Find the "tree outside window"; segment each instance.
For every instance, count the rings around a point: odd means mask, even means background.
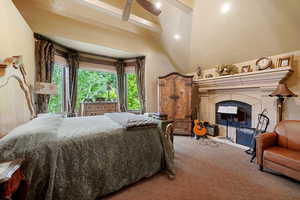
[[[134,73],[127,73],[126,77],[127,81],[127,102],[128,110],[140,110],[140,104],[138,96],[138,90],[136,80],[136,74]]]
[[[63,79],[64,81],[63,75],[64,67],[62,64],[56,63],[54,65],[52,77],[52,83],[54,83],[56,85],[57,89],[57,94],[55,95],[51,95],[49,100],[48,107],[48,112],[55,113],[57,113],[62,112],[64,95],[63,88]]]
[[[77,97],[76,110],[79,110],[80,104],[81,103],[87,100],[95,102],[96,100],[113,101],[117,101],[117,80],[116,73],[111,72],[97,71],[88,70],[82,69],[78,69]]]
[[[112,72],[97,71],[82,69],[78,69],[77,89],[77,93],[76,110],[79,111],[80,103],[88,100],[94,102],[98,100],[107,101],[117,101],[117,77],[116,73]],[[64,91],[64,65],[55,62],[52,79],[52,83],[56,84],[57,88],[57,95],[51,95],[48,106],[48,111],[54,113],[58,113],[63,111],[63,104],[65,96]],[[127,102],[128,110],[140,110],[140,105],[138,95],[137,85],[136,80],[136,75],[133,73],[126,73],[127,89]]]

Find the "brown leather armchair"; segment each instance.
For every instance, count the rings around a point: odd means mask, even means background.
[[[256,137],[257,147],[256,145],[257,157],[257,162],[260,166],[260,170],[263,170],[264,167],[280,172],[285,175],[293,178],[300,181],[300,120],[286,120],[280,122],[276,127],[273,133],[267,133],[261,134]]]

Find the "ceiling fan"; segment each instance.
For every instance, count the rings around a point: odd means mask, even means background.
[[[138,4],[144,8],[146,10],[152,14],[156,16],[160,15],[161,14],[161,10],[158,8],[151,2],[147,0],[136,0]],[[124,9],[122,19],[127,22],[130,16],[132,4],[134,0],[126,0],[126,3]]]

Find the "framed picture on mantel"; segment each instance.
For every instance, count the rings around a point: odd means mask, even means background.
[[[291,67],[292,65],[293,60],[293,56],[287,56],[285,57],[279,58],[278,61],[278,66],[276,67]]]
[[[245,65],[247,66],[242,66],[241,71],[241,73],[244,73],[251,72],[251,66],[249,65]]]

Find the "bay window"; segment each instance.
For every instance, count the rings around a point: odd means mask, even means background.
[[[115,61],[99,61],[91,59],[85,59],[85,57],[81,57],[81,61],[77,73],[77,88],[76,105],[75,109],[78,113],[80,109],[80,103],[87,101],[89,102],[102,101],[118,101],[118,83]],[[54,113],[67,112],[68,92],[68,76],[66,59],[61,56],[55,55],[55,62],[52,75],[52,81],[57,87],[57,95],[51,95],[48,104],[48,111]],[[134,65],[127,65],[125,68],[125,103],[128,111],[139,111],[141,107],[138,94],[136,75]]]

